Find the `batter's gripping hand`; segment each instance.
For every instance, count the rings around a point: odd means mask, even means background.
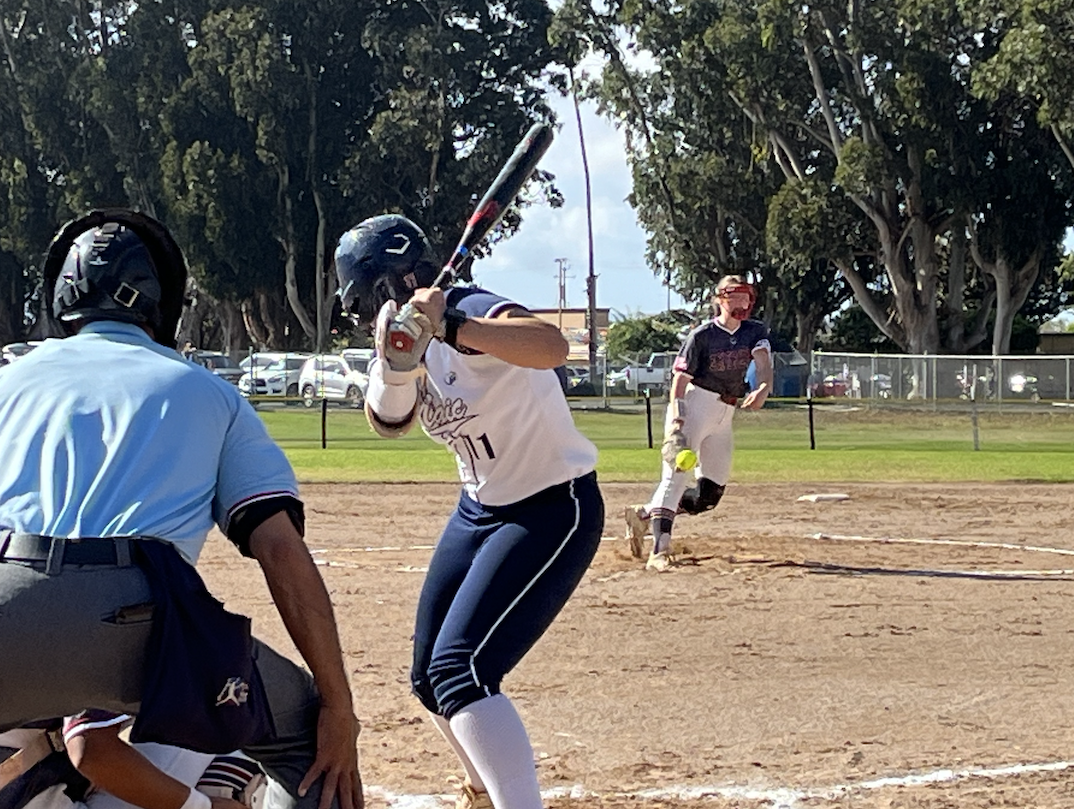
[[[382,306],[377,318],[375,333],[375,340],[378,352],[384,359],[391,370],[398,372],[409,372],[415,370],[420,365],[426,349],[435,333],[435,328],[427,316],[411,307],[404,319],[396,319],[398,307],[394,300],[389,300]],[[394,345],[389,333],[389,324],[397,337],[405,335],[406,340],[398,340],[403,345]]]
[[[676,463],[677,456],[681,451],[689,448],[687,440],[679,425],[675,425],[666,434],[662,447],[662,459],[673,468],[677,468]]]

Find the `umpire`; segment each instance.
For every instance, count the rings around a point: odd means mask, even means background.
[[[265,809],[288,806],[357,809],[364,806],[356,750],[358,728],[329,596],[302,538],[305,518],[292,469],[253,411],[229,383],[180,357],[173,342],[183,305],[187,270],[177,243],[158,221],[126,209],[96,210],[62,228],[45,259],[43,296],[64,339],[50,339],[24,358],[0,369],[0,711],[0,731],[94,708],[139,715],[131,739],[172,743],[210,752],[237,742],[274,780]],[[257,559],[285,626],[313,676],[249,636],[249,620],[226,612],[207,592],[193,568],[214,522],[243,555]],[[207,809],[208,799],[192,792],[183,809]]]

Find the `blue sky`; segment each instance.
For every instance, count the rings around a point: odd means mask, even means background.
[[[584,180],[578,132],[572,101],[555,97],[552,102],[563,125],[539,166],[555,174],[557,184],[566,199],[563,207],[554,210],[546,206],[528,208],[519,234],[496,247],[491,255],[473,265],[474,280],[479,284],[531,308],[556,308],[559,299],[558,258],[567,258],[566,300],[568,307],[584,308],[587,304],[585,280],[588,272],[587,224]],[[590,104],[582,108],[582,121],[591,176],[593,204],[594,256],[598,306],[610,308],[624,314],[661,312],[668,306],[668,292],[645,263],[645,237],[626,198],[631,189],[631,180],[625,157],[623,137],[610,123],[599,118]],[[683,305],[681,297],[672,293],[672,308]]]

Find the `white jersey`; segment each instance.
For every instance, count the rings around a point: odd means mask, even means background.
[[[597,448],[576,429],[556,371],[522,368],[488,355],[462,353],[435,339],[425,353],[426,375],[419,383],[419,418],[427,435],[453,449],[466,493],[483,505],[498,506],[515,503],[546,488],[592,472],[597,460]],[[472,317],[491,317],[516,304],[477,288],[454,288],[448,292],[448,305],[460,309]]]

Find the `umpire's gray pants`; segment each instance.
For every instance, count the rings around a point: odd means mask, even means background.
[[[89,707],[136,715],[140,704],[144,656],[152,622],[150,609],[137,609],[153,600],[145,576],[136,566],[64,566],[57,575],[47,575],[41,567],[0,560],[0,732],[34,721],[72,715]],[[254,649],[278,735],[273,741],[244,750],[293,795],[315,757],[319,699],[311,675],[257,640]],[[321,783],[317,783],[296,804],[302,808],[318,806]]]

